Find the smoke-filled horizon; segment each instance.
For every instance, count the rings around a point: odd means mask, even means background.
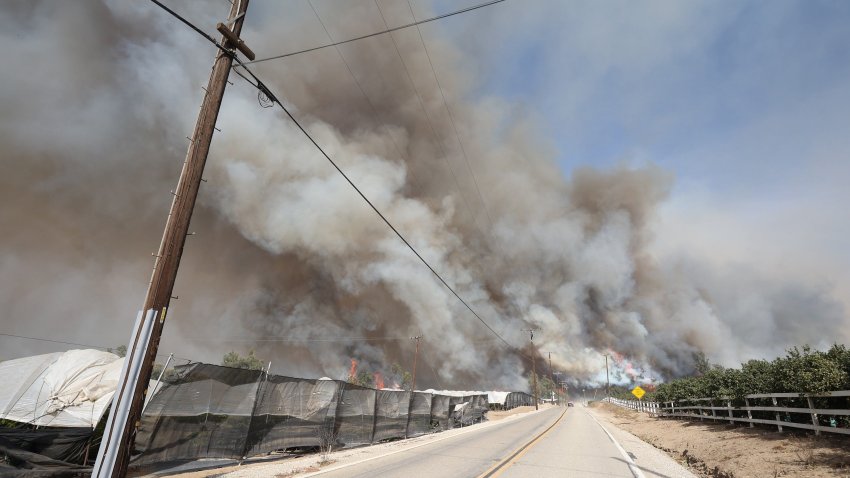
[[[691,373],[697,352],[728,365],[753,357],[771,358],[788,346],[847,340],[847,313],[827,288],[786,277],[768,277],[744,266],[728,272],[689,256],[659,256],[653,247],[659,209],[668,199],[675,177],[657,166],[578,167],[565,175],[558,167],[554,142],[542,135],[535,115],[509,100],[473,94],[480,75],[449,40],[412,29],[254,66],[259,76],[288,103],[307,129],[422,255],[495,330],[526,353],[532,352],[525,329],[536,329],[534,347],[574,382],[604,379],[604,353],[615,353],[637,367],[668,377]],[[123,344],[144,292],[161,230],[214,53],[198,36],[149,3],[106,2],[102,3],[26,2],[7,4],[0,15],[0,38],[17,46],[0,54],[9,67],[0,73],[4,175],[0,178],[3,330],[110,345]],[[283,375],[344,377],[353,358],[365,369],[389,373],[390,364],[411,362],[414,335],[424,336],[418,386],[478,388],[523,387],[530,364],[491,334],[390,231],[278,108],[261,109],[254,90],[232,74],[199,199],[178,280],[160,352],[216,362],[225,352],[253,350]],[[327,2],[314,2],[321,24],[308,4],[256,3],[249,8],[243,36],[260,57],[368,33],[413,20],[407,2],[356,2],[339,9]],[[227,12],[223,1],[179,7],[206,31]],[[15,344],[11,355],[29,355],[27,346]]]

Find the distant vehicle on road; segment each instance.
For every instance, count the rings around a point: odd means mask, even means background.
[[[574,407],[574,403],[572,402],[568,402],[567,405],[569,407]]]

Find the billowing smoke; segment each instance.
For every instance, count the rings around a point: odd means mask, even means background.
[[[604,378],[604,353],[617,352],[634,364],[669,377],[691,371],[697,351],[723,363],[778,353],[786,346],[841,338],[845,312],[826,292],[789,281],[762,277],[750,270],[720,271],[687,257],[662,259],[650,253],[656,216],[675,178],[654,166],[575,170],[565,176],[554,161],[555,153],[520,106],[493,98],[470,98],[477,79],[450,43],[415,28],[255,66],[257,73],[284,98],[323,148],[488,324],[525,353],[533,353],[524,329],[535,328],[535,350],[551,352],[553,364],[575,381]],[[214,51],[152,4],[111,2],[98,3],[26,2],[6,4],[0,18],[0,40],[16,46],[3,50],[0,95],[4,175],[0,176],[1,226],[4,327],[23,335],[44,332],[86,343],[121,344],[141,299],[170,198]],[[280,374],[345,378],[352,358],[364,369],[387,372],[392,362],[411,363],[414,335],[424,336],[417,385],[469,388],[522,386],[529,362],[499,341],[422,265],[278,109],[260,109],[255,92],[232,74],[207,170],[179,281],[162,351],[216,362],[225,351],[255,349]],[[243,35],[260,57],[330,41],[308,4],[297,7],[253,2]],[[334,41],[411,20],[406,2],[360,2],[341,8],[314,2]],[[226,11],[225,1],[183,6],[189,17],[208,30]]]

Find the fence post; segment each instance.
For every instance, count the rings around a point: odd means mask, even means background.
[[[734,420],[732,420],[733,416],[732,405],[731,399],[730,399],[728,400],[727,401],[727,408],[729,419],[730,417],[729,423],[733,425],[734,425]]]
[[[783,428],[781,424],[780,414],[778,410],[776,411],[775,412],[775,420],[778,422],[777,427],[778,425],[778,430],[780,433],[783,432]],[[778,405],[776,397],[771,397],[772,401],[774,407],[778,407]]]
[[[716,417],[716,411],[714,408],[714,406],[713,399],[710,399],[709,402],[711,410],[712,417]]]
[[[254,424],[254,420],[263,390],[263,386],[268,379],[271,363],[270,361],[266,370],[260,370],[260,374],[258,377],[258,381],[252,408],[251,415],[249,419],[244,442],[243,441],[242,453],[239,461],[240,465],[247,457],[251,444],[249,440],[251,434],[251,430]]]
[[[747,410],[748,420],[752,420],[752,411],[749,409],[750,405],[748,398],[745,397],[744,399]],[[749,427],[752,428],[754,427],[754,423],[751,421],[749,423]]]
[[[376,386],[375,392],[375,396],[373,414],[372,428],[370,440],[370,443],[374,443],[375,438],[376,434],[377,422],[378,413],[379,397],[379,392]],[[451,421],[451,416],[449,416],[449,421]]]
[[[818,415],[812,411],[814,408],[813,400],[810,396],[806,396],[811,415],[812,424],[815,426],[819,426]],[[815,428],[815,434],[816,436],[820,435],[820,430]]]

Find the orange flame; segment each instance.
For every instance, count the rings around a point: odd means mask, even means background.
[[[349,374],[349,379],[350,381],[355,379],[356,378],[356,374],[357,368],[358,363],[356,359],[352,358],[351,361],[350,369]]]

